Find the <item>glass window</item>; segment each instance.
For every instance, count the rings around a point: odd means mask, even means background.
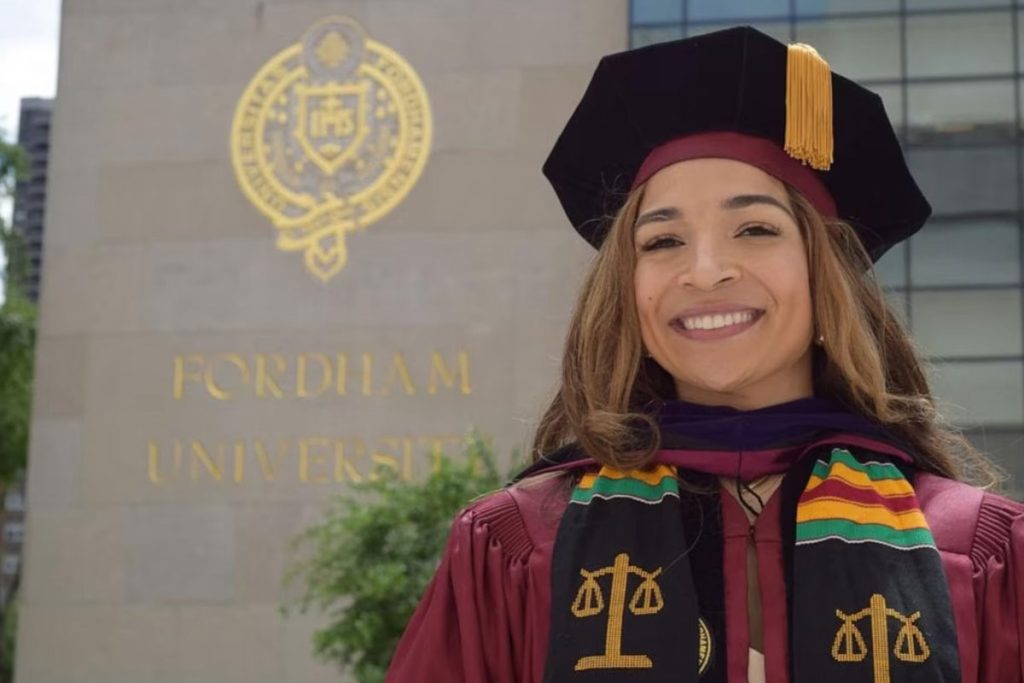
[[[845,19],[819,20],[802,22],[797,25],[797,40],[814,46],[834,70],[851,79],[870,79],[899,78],[901,74],[900,31],[899,18],[895,16],[883,18]]]
[[[18,490],[12,489],[5,494],[5,502],[4,506],[6,510],[15,511],[22,511],[24,508],[24,503],[22,494]]]
[[[685,0],[631,0],[632,23],[656,23],[683,22],[683,4]]]
[[[843,13],[843,14],[852,13],[888,11],[897,11],[899,7],[899,0],[796,0],[796,8],[797,16],[818,16]]]
[[[3,526],[3,539],[8,542],[15,543],[20,543],[23,539],[23,524],[20,522],[10,522]]]
[[[907,59],[908,77],[943,76],[1008,73],[1013,71],[1012,27],[1010,12],[997,11],[933,16],[907,16]]]
[[[912,10],[919,9],[952,8],[969,8],[974,5],[981,4],[988,7],[1001,6],[1009,6],[1011,0],[906,0],[908,9]]]
[[[965,435],[975,448],[1004,468],[1009,477],[1005,484],[1004,493],[1018,500],[1024,499],[1024,460],[1019,456],[1024,448],[1024,433],[1018,430],[999,430],[982,428],[975,430],[965,431]]]
[[[903,119],[904,115],[903,96],[903,90],[901,86],[897,85],[887,85],[883,86],[871,85],[869,88],[880,96],[882,100],[886,111],[898,137],[902,140],[903,134]]]
[[[683,30],[681,25],[676,26],[654,27],[643,27],[633,28],[631,32],[632,48],[641,47],[657,43],[678,39],[683,37]]]
[[[783,17],[789,17],[789,0],[688,0],[688,19],[693,20],[714,20]]]
[[[966,357],[1021,354],[1021,292],[1017,288],[1001,290],[912,291],[911,302],[914,336],[930,356],[947,357],[951,356]]]
[[[874,266],[875,275],[878,282],[882,285],[888,287],[906,287],[906,240],[891,247]]]
[[[1015,284],[1020,282],[1019,226],[1015,219],[971,219],[965,220],[931,222],[911,238],[910,248],[912,253],[911,274],[913,285]]]
[[[990,81],[951,83],[921,83],[908,85],[908,136],[911,143],[927,144],[957,142],[995,142],[1014,139],[1015,133],[1016,110],[1014,104],[1013,80],[1008,79]]]
[[[756,29],[782,42],[787,43],[791,42],[791,30],[789,22],[759,22],[751,25]],[[698,35],[733,27],[735,24],[706,24],[690,25],[688,28],[688,36]]]
[[[958,426],[989,424],[994,425],[1021,425],[1024,412],[1024,402],[1022,398],[1022,369],[1020,361],[1005,362],[981,362],[935,363],[929,367],[931,385],[943,415]]]
[[[981,147],[983,148],[914,149],[909,152],[909,162],[913,175],[932,204],[936,214],[1001,211],[1017,211],[1017,171],[1015,150],[1010,147]]]
[[[887,290],[885,293],[891,312],[897,316],[905,328],[909,329],[909,323],[907,313],[907,295],[905,291],[897,291]]]

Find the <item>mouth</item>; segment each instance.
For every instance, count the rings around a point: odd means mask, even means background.
[[[679,318],[674,319],[670,322],[670,326],[683,337],[699,341],[707,341],[726,338],[741,334],[755,325],[764,315],[766,311],[759,309],[747,309],[749,310],[721,314],[689,317],[685,319]]]

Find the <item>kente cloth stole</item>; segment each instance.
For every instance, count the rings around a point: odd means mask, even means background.
[[[657,683],[727,682],[720,498],[717,477],[684,469],[680,477],[692,486],[680,487],[676,467],[659,463],[646,470],[619,471],[608,467],[584,475],[572,493],[557,534],[552,565],[551,629],[544,681],[550,683],[572,681]],[[795,468],[786,477],[803,477],[781,522],[791,526],[792,547],[787,590],[789,602],[790,679],[796,683],[926,682],[952,683],[961,681],[955,627],[945,575],[934,541],[907,476],[886,456],[874,453],[855,455],[845,448],[826,446],[813,450],[806,467]]]

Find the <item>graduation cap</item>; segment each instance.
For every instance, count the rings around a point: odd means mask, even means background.
[[[920,229],[932,210],[910,173],[879,95],[833,72],[812,47],[800,44],[786,45],[750,27],[738,27],[686,39],[657,44],[606,56],[600,61],[585,93],[542,168],[574,227],[592,245],[600,247],[614,215],[630,191],[665,166],[687,159],[713,157],[746,161],[794,187],[824,215],[845,220],[854,227],[874,262],[892,246]]]

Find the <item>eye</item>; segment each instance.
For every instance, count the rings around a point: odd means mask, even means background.
[[[646,252],[665,248],[677,245],[682,244],[677,238],[670,236],[659,236],[650,240],[641,247],[641,251]]]
[[[761,224],[752,225],[746,226],[741,229],[739,234],[742,235],[752,231],[751,234],[755,236],[770,235],[777,235],[780,233],[777,229]]]

